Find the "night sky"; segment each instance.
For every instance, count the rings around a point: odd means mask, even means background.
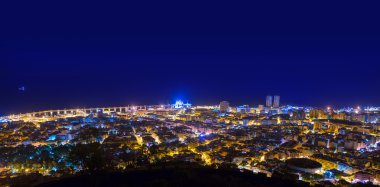
[[[233,105],[247,104],[252,105],[265,104],[265,95],[280,95],[282,104],[304,105],[324,107],[328,105],[337,107],[352,106],[380,105],[380,32],[378,4],[363,2],[304,1],[291,3],[287,1],[260,3],[237,2],[171,1],[135,1],[131,3],[93,2],[45,1],[13,1],[14,4],[0,4],[0,20],[0,115],[17,112],[77,107],[116,106],[124,106],[130,104],[154,104],[171,103],[176,99],[188,100],[194,104],[216,104],[223,100],[228,100]],[[25,86],[25,91],[18,91],[20,86]]]

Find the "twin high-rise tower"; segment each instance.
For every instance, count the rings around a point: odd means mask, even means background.
[[[267,96],[266,99],[266,106],[268,107],[279,108],[280,104],[280,96],[276,96],[272,97],[273,96]]]

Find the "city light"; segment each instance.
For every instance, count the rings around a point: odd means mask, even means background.
[[[0,168],[0,176],[14,176],[38,172],[45,176],[70,174],[88,171],[92,165],[85,165],[92,155],[108,155],[107,159],[116,164],[111,167],[117,169],[137,168],[163,162],[187,161],[191,163],[219,168],[228,163],[241,170],[264,173],[270,178],[274,172],[280,171],[285,174],[295,174],[299,180],[314,183],[328,181],[337,184],[340,179],[350,183],[368,181],[377,184],[380,166],[375,159],[379,159],[380,137],[380,112],[377,107],[368,107],[363,110],[358,107],[349,107],[333,110],[329,107],[325,110],[320,108],[296,106],[280,106],[280,97],[276,96],[275,103],[271,102],[268,96],[266,105],[251,106],[247,104],[232,107],[228,101],[222,101],[219,105],[201,106],[193,106],[180,100],[170,105],[154,105],[52,110],[5,116],[0,119],[0,154],[0,161],[6,161]],[[26,163],[21,156],[9,157],[8,151],[14,151],[28,159]],[[356,165],[357,158],[373,164]],[[139,159],[148,159],[144,162],[135,160],[133,154]],[[87,157],[72,157],[81,154],[90,155]],[[33,151],[24,152],[26,148]],[[367,155],[364,159],[360,155]]]

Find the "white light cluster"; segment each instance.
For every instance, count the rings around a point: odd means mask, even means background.
[[[0,123],[4,123],[9,121],[8,120],[4,118],[0,118]]]

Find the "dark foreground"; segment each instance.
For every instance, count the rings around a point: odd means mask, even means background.
[[[10,180],[1,181],[0,186],[17,186],[27,187],[31,186],[46,187],[124,187],[122,186],[131,187],[183,187],[215,187],[213,186],[222,187],[281,187],[285,186],[302,187],[310,186],[308,183],[296,180],[290,180],[287,176],[267,178],[266,175],[260,174],[254,174],[248,171],[242,172],[235,169],[217,169],[201,167],[197,168],[191,168],[176,167],[172,168],[154,168],[139,170],[133,170],[122,172],[100,172],[91,174],[85,174],[58,178],[50,177],[44,177],[38,174],[17,177]],[[339,184],[338,186],[348,186],[353,187],[374,186],[370,184]],[[335,186],[331,184],[326,183],[324,184],[318,184],[313,186]]]
[[[50,182],[38,185],[41,187],[69,187],[67,186],[94,187],[111,186],[115,187],[124,186],[148,186],[161,187],[172,186],[187,187],[194,186],[198,187],[203,186],[217,186],[221,187],[226,186],[232,187],[269,186],[309,186],[305,183],[294,181],[272,178],[268,178],[263,175],[252,174],[251,172],[244,172],[244,173],[234,170],[219,170],[204,168],[197,168],[177,169],[173,168],[171,169],[164,169],[137,171],[110,173],[99,173],[91,175],[83,175]]]

